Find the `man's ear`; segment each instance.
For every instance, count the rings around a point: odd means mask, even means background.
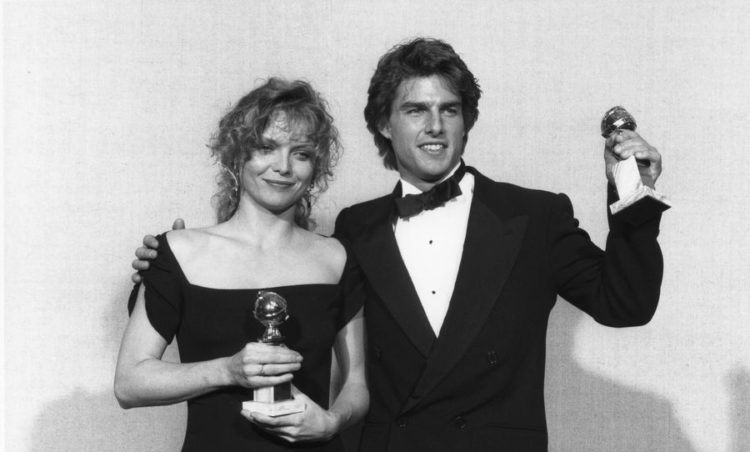
[[[382,135],[386,138],[390,140],[391,138],[391,131],[390,124],[386,121],[382,121],[378,129],[381,134]]]

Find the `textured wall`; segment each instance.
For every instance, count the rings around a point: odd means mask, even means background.
[[[316,208],[321,231],[328,232],[340,207],[390,191],[396,175],[382,169],[362,119],[367,83],[379,55],[404,38],[425,34],[449,40],[468,62],[484,89],[479,122],[472,133],[465,159],[494,178],[570,194],[581,222],[599,244],[606,235],[604,182],[598,122],[606,108],[622,103],[637,117],[642,134],[664,155],[665,171],[658,188],[670,195],[676,207],[664,217],[661,240],[667,264],[661,305],[652,323],[643,328],[619,330],[602,327],[561,301],[550,323],[547,396],[551,451],[738,451],[750,448],[750,309],[748,273],[749,174],[747,138],[750,58],[750,9],[745,1],[687,2],[503,1],[329,2],[170,2],[4,2],[5,329],[5,450],[66,450],[129,451],[177,449],[184,429],[184,406],[121,411],[111,392],[116,353],[126,321],[125,299],[129,289],[129,260],[143,233],[166,230],[177,215],[195,226],[211,223],[212,168],[205,145],[215,124],[230,104],[268,75],[309,78],[328,98],[347,147],[332,188]]]

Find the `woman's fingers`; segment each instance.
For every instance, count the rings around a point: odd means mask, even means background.
[[[276,346],[255,342],[246,344],[244,348],[244,355],[243,360],[248,363],[268,363],[272,364],[277,363],[302,363],[302,356],[297,352],[281,346]]]

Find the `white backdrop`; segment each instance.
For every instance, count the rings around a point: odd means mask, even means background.
[[[750,451],[750,308],[748,275],[750,170],[747,140],[750,62],[750,8],[744,0],[714,2],[480,1],[283,2],[203,1],[107,2],[91,1],[3,2],[5,290],[4,312],[5,450],[129,451],[178,449],[184,430],[184,405],[121,411],[112,394],[114,364],[126,317],[130,259],[143,234],[164,231],[178,215],[194,226],[212,223],[213,168],[205,145],[218,120],[231,104],[269,75],[309,79],[329,100],[346,148],[333,185],[316,207],[321,232],[330,233],[335,215],[342,207],[390,191],[396,175],[383,169],[362,119],[368,82],[379,56],[394,44],[422,34],[450,41],[468,64],[484,89],[479,119],[469,141],[465,160],[493,178],[569,194],[583,225],[601,245],[606,235],[604,179],[598,123],[605,109],[621,103],[635,115],[643,135],[662,152],[666,167],[658,188],[669,195],[676,206],[663,217],[661,241],[666,266],[661,305],[648,327],[618,330],[602,327],[561,301],[554,310],[550,326],[546,392],[551,451]]]

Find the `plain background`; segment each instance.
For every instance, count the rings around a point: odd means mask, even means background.
[[[420,35],[444,38],[463,56],[483,87],[479,120],[471,135],[464,159],[494,179],[569,194],[583,225],[599,245],[606,238],[605,189],[599,120],[606,109],[621,103],[635,115],[643,136],[663,153],[665,171],[657,186],[676,206],[663,217],[661,239],[666,267],[660,307],[650,325],[633,329],[607,329],[560,301],[553,312],[549,330],[546,397],[551,451],[750,451],[750,345],[748,166],[750,8],[744,0],[714,1],[411,1],[352,2],[338,1],[201,1],[109,2],[93,1],[3,2],[4,188],[4,430],[6,451],[110,451],[176,450],[184,432],[185,405],[121,411],[112,394],[113,372],[125,321],[132,253],[144,234],[162,232],[180,215],[193,227],[213,222],[210,203],[216,171],[205,146],[221,115],[241,96],[271,75],[308,79],[327,97],[346,146],[334,183],[315,208],[320,232],[329,233],[340,208],[391,191],[397,175],[383,169],[362,118],[367,86],[378,57],[396,43]]]

